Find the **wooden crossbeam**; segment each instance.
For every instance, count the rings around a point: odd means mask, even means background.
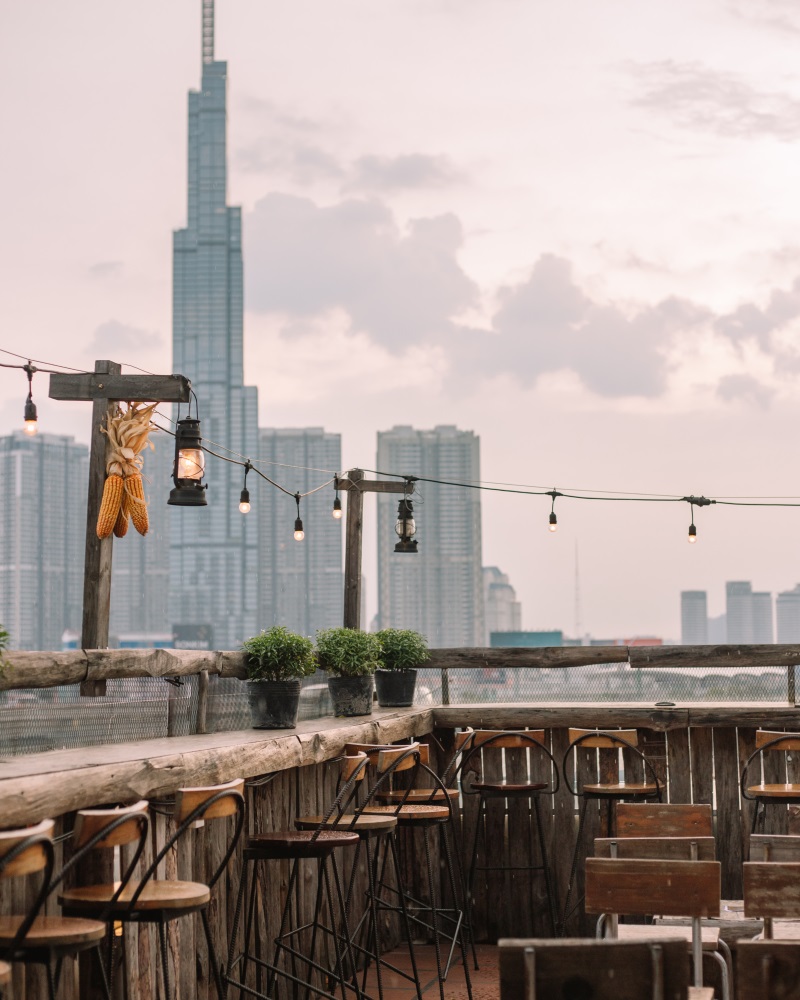
[[[117,373],[104,373],[54,374],[50,375],[49,397],[58,400],[122,400],[134,402],[154,401],[163,402],[189,402],[192,383],[182,375],[155,376],[151,375],[124,375]]]

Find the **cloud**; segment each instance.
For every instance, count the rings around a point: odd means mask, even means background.
[[[758,406],[763,409],[767,409],[772,401],[773,395],[772,390],[753,376],[745,374],[729,374],[720,379],[717,389],[717,395],[726,402],[741,400]]]
[[[346,190],[358,190],[378,193],[406,189],[441,187],[457,181],[459,175],[447,158],[442,156],[431,156],[417,153],[400,155],[393,157],[363,156],[354,162],[351,178],[345,187]]]
[[[739,16],[752,22],[758,23],[782,32],[794,35],[800,33],[800,11],[798,11],[796,0],[731,0],[730,9]]]
[[[245,222],[248,285],[246,291],[248,306],[256,312],[284,312],[297,316],[309,316],[339,307],[349,315],[354,330],[368,332],[372,339],[397,354],[410,344],[437,341],[454,327],[454,317],[477,301],[478,289],[456,260],[463,238],[460,221],[452,214],[413,220],[401,231],[387,206],[378,200],[348,199],[323,207],[307,198],[275,193],[260,200]]]
[[[88,269],[91,276],[99,278],[105,278],[119,273],[122,269],[123,263],[117,260],[110,260],[108,261],[101,261],[90,266]]]
[[[768,352],[776,346],[772,342],[772,334],[800,316],[800,279],[796,279],[789,290],[776,289],[771,292],[765,306],[761,307],[751,303],[744,303],[728,314],[719,317],[715,325],[717,330],[734,342],[740,342],[752,338],[757,342],[763,351]]]
[[[738,75],[713,69],[700,63],[678,63],[671,59],[647,64],[635,64],[629,68],[635,81],[637,94],[631,101],[636,106],[666,115],[678,126],[730,138],[772,138],[782,141],[792,141],[800,137],[800,100],[787,93],[759,91]]]
[[[233,155],[237,169],[250,173],[265,173],[273,177],[278,175],[304,187],[319,181],[334,180],[339,182],[345,175],[345,171],[336,159],[322,148],[311,144],[282,142],[276,145],[271,139],[263,137],[246,146],[238,148]]]
[[[117,360],[123,351],[127,353],[147,351],[153,349],[160,349],[164,344],[164,338],[160,333],[147,331],[120,322],[113,319],[105,322],[96,328],[91,341],[86,348],[87,353],[99,358],[109,358]]]

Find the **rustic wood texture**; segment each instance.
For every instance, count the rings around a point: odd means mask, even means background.
[[[352,469],[348,475],[351,484],[347,491],[346,510],[346,531],[344,581],[344,598],[343,621],[344,627],[356,629],[360,628],[361,601],[361,591],[363,507],[363,492],[358,489],[358,483],[364,478],[362,470]]]
[[[594,853],[595,857],[643,858],[671,860],[716,860],[716,845],[713,836],[645,836],[619,837],[613,838],[596,838],[594,842]]]
[[[736,1000],[764,1000],[775,997],[784,1000],[798,1000],[800,996],[800,943],[785,941],[741,941],[737,944],[736,963]]]
[[[588,858],[586,862],[585,906],[588,913],[612,913],[632,915],[696,916],[707,917],[719,915],[721,866],[715,861],[620,860],[601,858]]]
[[[743,886],[744,914],[748,917],[766,917],[778,919],[793,920],[800,919],[800,862],[746,862],[743,867]]]
[[[689,977],[689,963],[685,943],[676,941],[626,942],[578,938],[558,941],[521,939],[504,939],[499,942],[500,986],[500,1000],[518,1000],[522,997],[537,998],[576,996],[591,997],[595,1000],[642,1000],[646,997],[658,995],[667,1000],[686,1000]],[[661,992],[656,994],[653,989],[654,978],[660,984]]]
[[[58,373],[51,374],[49,388],[49,398],[61,400],[118,400],[134,402],[189,402],[191,382],[182,375],[120,375],[121,367],[112,362],[96,362],[95,373],[66,374]],[[98,365],[107,365],[104,370]]]
[[[754,862],[800,862],[800,836],[792,835],[753,834],[750,838],[750,850],[749,861]]]
[[[712,809],[710,804],[682,804],[647,802],[645,803],[618,803],[616,807],[616,834],[618,838],[641,837],[714,837]]]
[[[800,663],[800,644],[751,644],[747,645],[711,645],[689,646],[633,647],[627,649],[629,661],[632,667],[656,667],[662,669],[687,666],[709,670],[722,668],[790,665]]]

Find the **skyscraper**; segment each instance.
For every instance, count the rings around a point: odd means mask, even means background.
[[[727,581],[726,586],[726,608],[727,642],[732,644],[753,643],[772,643],[774,639],[772,608],[772,595],[768,592],[753,592],[750,581]]]
[[[257,450],[257,389],[243,385],[243,285],[240,208],[227,206],[226,119],[227,63],[214,60],[214,0],[203,0],[202,89],[188,93],[188,211],[186,228],[176,231],[173,240],[173,368],[190,378],[197,398],[204,442],[218,453],[254,456]],[[171,623],[211,625],[215,648],[236,648],[242,639],[256,631],[257,534],[254,520],[240,515],[236,502],[243,478],[240,467],[210,458],[207,463],[208,507],[171,510],[170,525]]]
[[[479,490],[421,482],[415,499],[416,537],[420,545],[418,554],[394,553],[397,496],[378,494],[378,524],[379,620],[381,627],[413,628],[424,634],[432,647],[481,646],[485,640],[481,548],[481,507]],[[428,431],[418,431],[406,426],[378,433],[377,467],[382,473],[421,476],[458,482],[476,481],[480,478],[479,439],[472,431],[462,431],[453,426],[440,426]]]
[[[253,506],[248,516],[257,518],[259,537],[259,572],[258,619],[259,629],[279,623],[304,635],[313,636],[316,629],[341,625],[343,610],[342,552],[344,523],[332,517],[334,487],[318,491],[301,499],[301,514],[305,528],[305,539],[299,543],[292,538],[297,509],[294,499],[251,476],[249,484]],[[330,476],[324,470],[339,470],[341,465],[341,437],[320,428],[299,429],[260,429],[258,458],[265,472],[301,494],[316,488]]]
[[[776,600],[777,643],[795,643],[800,642],[800,583],[791,590],[779,593]]]
[[[88,473],[88,449],[66,436],[41,434],[31,438],[19,431],[0,439],[0,621],[10,633],[11,649],[58,650],[64,629],[81,629]]]
[[[708,631],[707,591],[681,591],[681,643],[685,645],[697,645],[709,643]]]
[[[483,567],[485,627],[485,636],[484,645],[488,646],[492,645],[491,637],[492,633],[521,631],[521,604],[516,598],[516,593],[509,581],[508,575],[503,573],[496,567]]]

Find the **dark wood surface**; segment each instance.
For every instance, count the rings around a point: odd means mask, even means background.
[[[189,402],[191,382],[182,375],[121,375],[121,367],[113,362],[101,361],[95,364],[95,374],[86,373],[72,374],[51,374],[48,397],[59,400],[108,400],[138,402],[150,401],[157,402]],[[109,366],[102,369],[98,365]]]
[[[359,628],[361,609],[361,587],[363,516],[363,493],[355,487],[363,478],[363,471],[354,468],[349,474],[351,485],[347,492],[346,507],[346,527],[343,625],[348,628]]]

